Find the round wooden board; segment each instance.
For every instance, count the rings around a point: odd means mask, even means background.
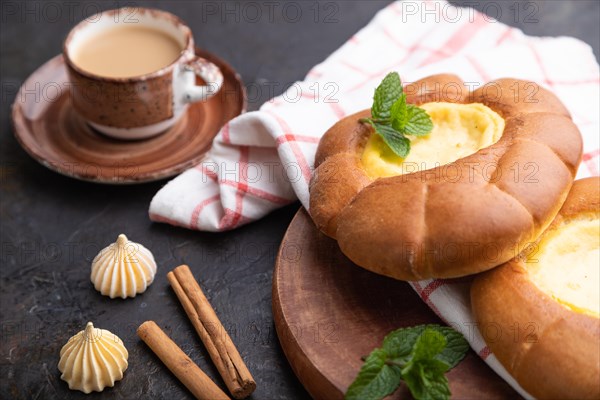
[[[315,399],[342,399],[346,389],[356,376],[362,363],[361,356],[368,355],[373,348],[379,347],[385,335],[391,331],[400,327],[428,323],[443,323],[421,300],[407,283],[380,276],[357,267],[340,252],[335,241],[318,232],[305,210],[301,208],[291,223],[282,242],[276,263],[273,281],[273,310],[276,329],[285,354],[298,378]],[[462,362],[447,374],[453,398],[462,399],[512,399],[521,397],[471,350]],[[394,399],[410,398],[409,392],[404,385],[390,397]]]

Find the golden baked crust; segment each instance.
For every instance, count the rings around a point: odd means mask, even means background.
[[[502,116],[506,123],[503,135],[496,143],[469,156],[443,166],[413,173],[372,180],[363,169],[360,158],[366,142],[372,133],[372,128],[359,122],[359,118],[369,116],[370,112],[366,110],[344,118],[326,132],[318,147],[315,160],[316,170],[310,185],[310,214],[318,229],[337,240],[343,253],[357,264],[369,270],[401,280],[457,277],[487,270],[510,259],[520,252],[522,246],[536,239],[555,216],[569,191],[582,155],[582,140],[565,107],[552,93],[532,83],[513,79],[503,79],[491,82],[471,93],[455,75],[436,75],[413,83],[405,88],[408,102],[418,104],[434,101],[461,103],[483,103]]]
[[[529,280],[524,262],[516,258],[501,266],[478,276],[471,287],[471,298],[472,308],[480,330],[492,352],[523,388],[536,398],[569,399],[600,399],[600,319],[592,315],[576,312],[560,304]],[[551,226],[558,225],[576,214],[588,212],[600,213],[600,180],[596,177],[576,181],[565,203]]]

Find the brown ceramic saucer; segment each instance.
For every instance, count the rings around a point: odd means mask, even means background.
[[[16,138],[23,148],[35,159],[45,166],[59,173],[75,178],[99,183],[124,184],[148,182],[173,176],[198,163],[210,147],[212,140],[226,122],[245,111],[246,105],[245,88],[239,75],[226,62],[203,50],[196,49],[196,53],[219,66],[224,76],[224,83],[219,93],[207,101],[190,104],[187,112],[178,123],[166,132],[155,137],[138,141],[122,141],[105,136],[90,128],[71,106],[68,79],[62,54],[45,63],[26,80],[13,103],[12,116]]]

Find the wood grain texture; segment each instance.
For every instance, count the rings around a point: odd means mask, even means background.
[[[400,327],[428,323],[443,323],[421,300],[408,284],[378,275],[359,268],[342,255],[334,241],[318,231],[305,210],[301,209],[295,216],[282,242],[275,269],[273,281],[273,311],[276,329],[283,349],[295,373],[312,396],[317,399],[341,399],[346,389],[355,377],[362,363],[361,356],[368,355],[373,348],[378,347],[386,334]],[[464,360],[447,374],[454,399],[492,399],[519,398],[518,394],[486,365],[473,351],[469,351]],[[390,398],[396,399],[411,398],[407,388],[403,386]]]
[[[217,65],[223,73],[224,83],[219,93],[207,101],[190,104],[186,113],[174,126],[158,136],[143,140],[128,141],[110,138],[92,129],[73,108],[69,90],[63,90],[57,99],[32,104],[32,96],[16,96],[12,114],[16,138],[24,149],[41,164],[59,173],[79,179],[102,183],[127,184],[152,181],[173,176],[198,163],[210,147],[213,139],[225,123],[245,110],[245,90],[240,77],[226,62],[208,52],[197,49],[196,53]],[[51,82],[50,76],[58,74],[65,68],[63,57],[58,55],[28,77],[29,81],[46,83]],[[32,114],[31,109],[39,110]]]

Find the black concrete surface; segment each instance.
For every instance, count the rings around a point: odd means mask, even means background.
[[[148,203],[165,181],[128,187],[104,186],[75,181],[49,171],[27,156],[13,137],[9,109],[19,85],[38,66],[61,51],[61,43],[71,26],[94,11],[132,4],[165,9],[182,17],[192,28],[198,45],[218,54],[240,72],[249,89],[251,110],[304,75],[370,20],[388,1],[344,1],[336,2],[290,1],[256,2],[263,13],[256,21],[256,14],[243,15],[244,2],[195,1],[50,1],[44,2],[3,1],[0,5],[0,64],[1,82],[0,180],[1,280],[0,399],[46,399],[79,398],[133,399],[140,398],[179,399],[192,397],[136,337],[135,328],[146,319],[154,319],[224,389],[222,382],[166,281],[165,272],[182,263],[190,264],[259,384],[252,399],[302,399],[308,397],[286,361],[274,330],[271,311],[271,284],[273,264],[279,243],[299,204],[288,206],[255,223],[227,233],[201,233],[150,222],[147,215]],[[60,348],[71,335],[83,328],[88,320],[121,336],[128,348],[130,365],[124,379],[113,388],[86,396],[68,389],[57,368]],[[461,1],[456,3],[471,5],[533,35],[571,35],[589,42],[598,57],[600,38],[600,1]],[[115,239],[121,231],[152,250],[160,267],[155,281],[146,293],[129,300],[111,300],[95,291],[89,281],[90,261],[98,250]]]

